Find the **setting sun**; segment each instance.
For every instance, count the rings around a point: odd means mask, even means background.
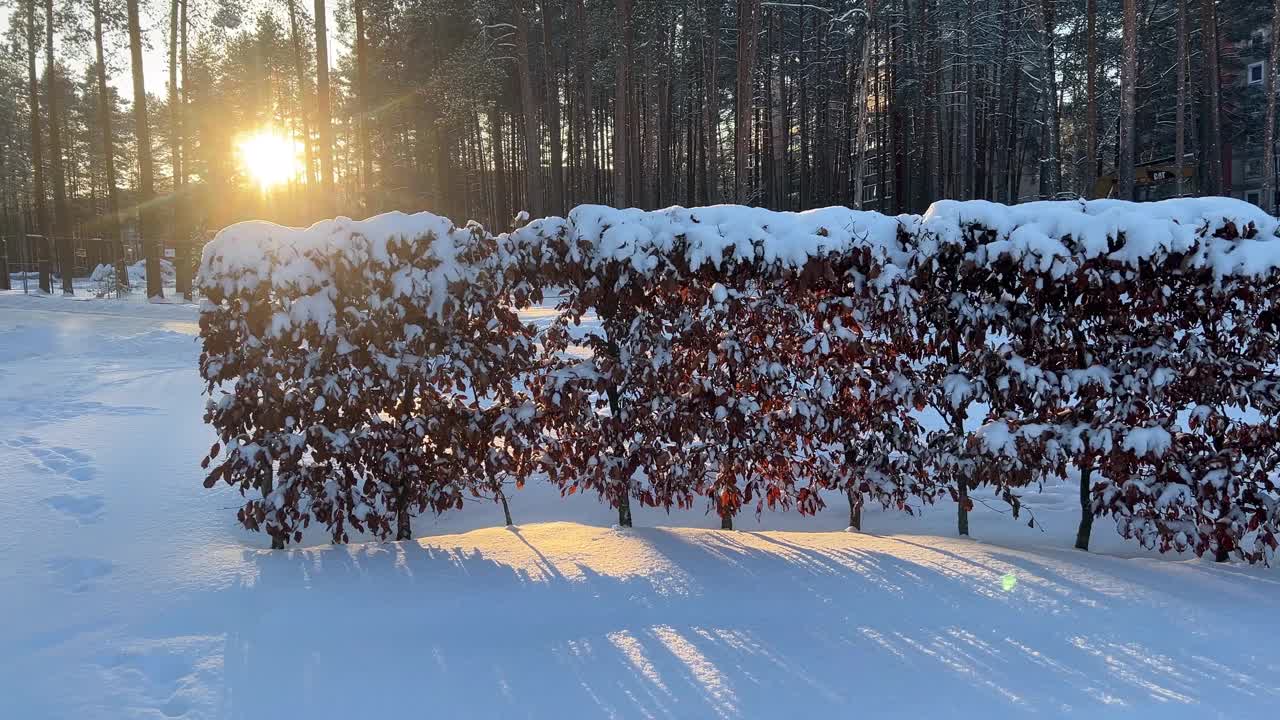
[[[300,170],[297,145],[294,140],[279,133],[273,128],[262,128],[241,138],[237,144],[242,167],[249,178],[264,191],[285,183],[297,175]]]

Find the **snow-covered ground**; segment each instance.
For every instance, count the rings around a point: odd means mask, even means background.
[[[926,508],[920,517],[868,511],[863,535],[843,532],[848,509],[837,500],[815,519],[784,513],[739,518],[740,531],[723,533],[705,508],[671,514],[637,508],[635,531],[610,530],[615,514],[589,497],[560,498],[556,490],[532,484],[511,499],[517,528],[501,528],[501,509],[481,503],[438,519],[417,518],[418,541],[268,552],[266,540],[235,525],[239,496],[225,488],[204,490],[198,461],[213,439],[203,422],[194,307],[25,296],[0,292],[0,658],[0,718],[518,717],[731,718],[895,716],[1265,717],[1280,703],[1280,575],[1276,571],[1151,555],[1119,539],[1107,518],[1095,523],[1093,554],[1071,550],[1078,510],[1074,487],[1051,487],[1027,502],[1043,531],[980,504],[971,519],[975,540],[954,539],[954,505]]]

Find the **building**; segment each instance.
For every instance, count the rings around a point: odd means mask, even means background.
[[[1262,199],[1264,155],[1262,131],[1259,127],[1257,132],[1249,132],[1231,142],[1225,140],[1223,178],[1224,184],[1231,196],[1264,207]],[[1247,91],[1256,87],[1259,93],[1249,93],[1247,97],[1261,96],[1265,98],[1265,80],[1269,77],[1275,79],[1275,69],[1268,67],[1268,41],[1269,29],[1264,27],[1257,30],[1247,40],[1236,43],[1228,52],[1231,58],[1232,85],[1236,88]],[[1273,173],[1280,173],[1280,161],[1273,164]],[[1280,198],[1280,181],[1272,184]]]

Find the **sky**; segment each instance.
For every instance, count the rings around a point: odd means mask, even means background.
[[[167,56],[169,3],[162,0],[141,0],[141,21],[143,34],[151,46],[144,49],[143,63],[145,84],[149,93],[163,96],[167,91],[168,67]],[[133,93],[129,67],[127,42],[123,33],[118,33],[115,39],[119,44],[115,51],[117,71],[109,80],[123,99],[132,100]],[[327,6],[330,65],[334,65],[337,57],[343,55],[344,45],[335,39],[336,21],[334,15],[338,0],[328,0]],[[78,68],[86,66],[91,59],[92,46],[88,45],[83,51],[59,46],[60,60]],[[21,0],[0,0],[0,28],[7,28],[14,10]],[[259,9],[275,4],[270,0],[247,0],[244,15],[246,24]],[[43,61],[41,57],[38,72],[43,70]]]

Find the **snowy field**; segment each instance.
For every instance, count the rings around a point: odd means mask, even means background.
[[[980,504],[971,519],[975,541],[954,538],[954,505],[927,507],[919,518],[868,511],[863,535],[843,532],[848,508],[837,499],[815,519],[786,514],[739,517],[740,532],[722,532],[704,508],[670,514],[637,508],[635,531],[610,530],[615,513],[590,497],[560,498],[553,488],[531,485],[511,498],[516,528],[502,528],[500,507],[480,503],[440,519],[417,518],[418,541],[268,552],[266,537],[244,532],[234,521],[240,498],[227,488],[204,490],[198,462],[213,438],[204,424],[194,307],[0,294],[0,653],[0,718],[518,718],[1014,717],[1274,717],[1280,691],[1280,572],[1150,554],[1118,538],[1108,518],[1094,523],[1094,554],[1071,550],[1078,510],[1075,487],[1052,487],[1027,502],[1043,531]]]

